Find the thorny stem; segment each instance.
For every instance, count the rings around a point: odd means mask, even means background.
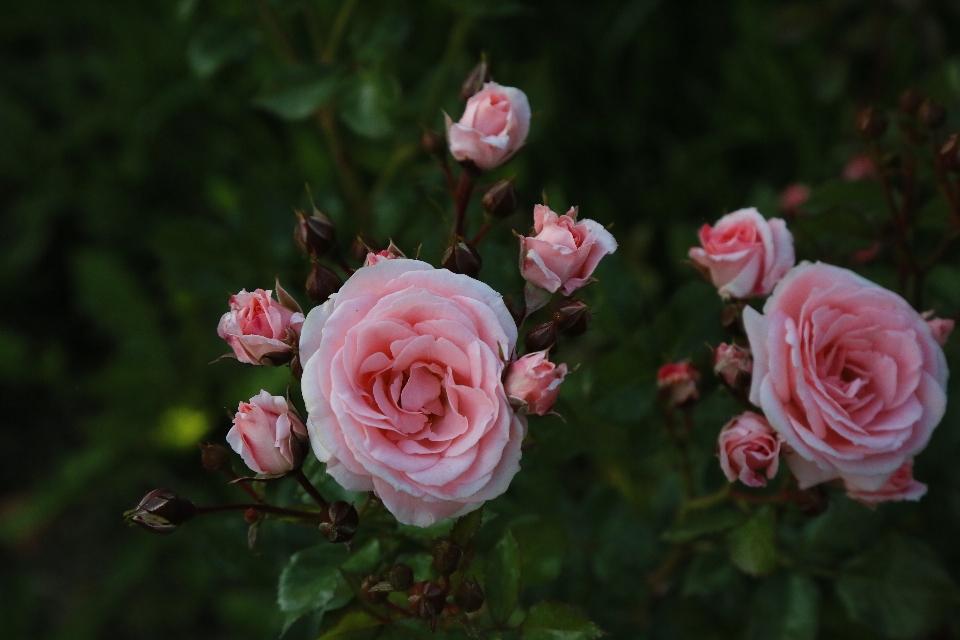
[[[300,468],[292,474],[294,477],[306,492],[322,509],[326,508],[329,504],[309,480]]]
[[[262,512],[308,519],[319,519],[319,513],[294,509],[285,508],[263,503],[238,503],[234,504],[230,504],[203,506],[197,506],[197,513],[199,515],[229,511],[244,511],[252,509]]]

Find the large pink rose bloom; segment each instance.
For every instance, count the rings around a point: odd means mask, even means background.
[[[802,489],[838,477],[866,491],[878,490],[904,462],[923,449],[944,414],[946,403],[945,387],[948,373],[945,357],[924,319],[901,297],[845,269],[823,264],[804,263],[788,272],[766,303],[762,315],[748,306],[744,311],[744,323],[755,361],[749,400],[762,408],[772,426],[791,448],[786,458]]]
[[[795,256],[792,236],[783,220],[774,217],[768,221],[754,208],[739,210],[724,216],[712,227],[706,224],[700,229],[699,238],[702,246],[689,249],[689,257],[708,272],[711,280],[723,298],[741,298],[769,294],[778,281],[794,266]]]
[[[515,348],[517,328],[500,295],[480,281],[414,260],[387,260],[359,269],[333,297],[309,313],[302,332],[300,351],[304,364],[302,384],[311,442],[319,459],[327,463],[327,472],[349,491],[374,491],[401,523],[424,526],[469,512],[504,492],[519,469],[520,445],[526,431],[526,421],[512,410],[501,381],[505,362]]]
[[[303,314],[285,307],[271,297],[272,291],[257,289],[253,292],[242,291],[230,297],[230,310],[222,316],[218,326],[218,335],[227,341],[239,361],[250,364],[267,364],[272,360],[278,362],[291,357],[293,348],[298,339],[301,326],[304,320]]]
[[[569,295],[581,287],[593,281],[591,275],[603,257],[614,252],[618,246],[612,234],[597,222],[587,219],[577,222],[577,208],[571,208],[565,215],[559,215],[544,205],[535,205],[534,210],[534,228],[536,235],[532,237],[521,237],[520,269],[523,279],[553,294],[559,289],[563,295]]]
[[[464,113],[458,123],[453,123],[449,116],[445,115],[449,148],[455,159],[459,161],[470,161],[483,170],[489,170],[506,162],[523,144],[528,134],[531,115],[530,107],[526,95],[518,89],[489,82],[477,93],[468,100]]]

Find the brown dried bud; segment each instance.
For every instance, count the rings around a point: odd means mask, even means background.
[[[484,602],[484,594],[481,588],[477,582],[471,579],[464,579],[454,592],[454,603],[463,611],[467,613],[471,613],[480,609]]]
[[[456,242],[449,247],[444,254],[440,265],[452,272],[467,275],[471,277],[476,277],[482,266],[482,260],[478,252],[472,247],[462,238],[458,238]]]
[[[876,139],[882,136],[886,131],[888,124],[887,114],[873,106],[869,106],[858,112],[856,119],[856,126],[858,131],[862,137],[868,140]]]
[[[460,94],[461,101],[465,102],[482,89],[484,84],[492,80],[489,69],[489,65],[484,57],[470,72],[463,83]]]
[[[898,109],[904,114],[911,117],[916,116],[918,109],[925,98],[916,89],[911,87],[903,91],[898,98]]]
[[[524,344],[527,353],[531,353],[535,352],[555,349],[558,337],[556,325],[552,320],[534,327],[525,335]]]
[[[350,541],[354,536],[359,525],[359,516],[353,505],[342,501],[333,501],[321,513],[321,521],[319,528],[322,535],[329,541],[333,543],[341,543]]]
[[[382,582],[382,577],[378,574],[372,574],[364,578],[361,583],[359,590],[359,595],[361,599],[372,604],[380,604],[384,602],[388,599],[389,593],[385,591],[371,591],[372,588]]]
[[[247,509],[244,513],[244,519],[246,523],[252,525],[259,521],[260,517],[260,512],[252,507]]]
[[[405,564],[401,563],[393,566],[390,571],[389,577],[389,581],[393,589],[400,591],[408,590],[413,584],[414,580],[414,574],[412,568]]]
[[[315,263],[306,281],[306,293],[311,300],[318,303],[322,303],[326,301],[331,294],[335,293],[339,290],[343,283],[339,276],[331,269],[319,263]]]
[[[457,544],[451,540],[443,538],[437,541],[434,548],[432,568],[438,573],[445,576],[453,573],[456,569],[463,554],[463,549]]]
[[[508,217],[514,213],[517,207],[516,195],[513,185],[513,179],[509,180],[501,180],[491,185],[481,200],[481,204],[484,212],[488,215],[495,218],[504,218]]]
[[[295,244],[301,252],[313,256],[322,256],[336,246],[336,230],[331,220],[314,207],[313,214],[309,216],[304,210],[296,210],[297,220],[294,235]]]
[[[429,581],[423,581],[414,585],[408,592],[408,607],[410,612],[423,619],[437,618],[442,612],[446,604],[446,594],[439,584]]]
[[[927,98],[921,104],[917,112],[918,121],[924,126],[932,130],[938,129],[946,122],[947,116],[947,112],[943,105],[931,99]]]
[[[943,167],[949,171],[956,172],[960,172],[960,136],[957,134],[952,134],[941,147],[939,151],[939,157]]]
[[[553,320],[559,332],[568,336],[578,336],[584,334],[588,328],[591,318],[588,305],[581,299],[567,299],[558,304],[553,313]]]
[[[439,158],[443,158],[447,151],[447,142],[444,133],[429,129],[425,130],[421,138],[421,147],[424,152],[428,154]]]
[[[204,469],[211,471],[215,471],[219,470],[229,463],[229,454],[225,448],[216,444],[211,444],[197,443],[201,450],[201,462]]]
[[[354,239],[351,245],[349,253],[354,260],[362,262],[366,259],[368,253],[376,253],[381,250],[381,245],[368,235],[362,234]]]
[[[136,508],[125,512],[124,516],[129,521],[151,532],[162,534],[168,534],[174,531],[182,524],[189,521],[196,515],[197,509],[191,501],[180,497],[172,491],[165,489],[157,489],[145,495]]]

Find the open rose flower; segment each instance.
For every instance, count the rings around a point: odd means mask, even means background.
[[[804,263],[789,271],[764,306],[762,315],[748,306],[744,311],[744,323],[755,362],[749,400],[762,408],[773,428],[780,433],[791,450],[786,459],[802,489],[838,477],[866,492],[880,489],[897,469],[924,448],[945,412],[948,369],[944,355],[926,321],[901,297],[845,269],[823,264]]]
[[[374,491],[401,523],[424,526],[469,512],[504,492],[518,469],[526,423],[511,407],[502,382],[504,360],[514,351],[518,329],[500,295],[480,281],[414,260],[387,260],[358,270],[328,302],[310,312],[304,325],[300,345],[304,368],[302,390],[308,413],[308,429],[315,454],[327,464],[327,472],[349,491]]]
[[[218,328],[218,335],[227,341],[239,361],[250,364],[276,364],[290,359],[304,320],[303,314],[289,309],[273,299],[270,290],[258,289],[253,292],[242,291],[230,297],[230,310],[221,317]]]
[[[241,402],[234,418],[234,425],[228,433],[226,439],[229,445],[238,453],[249,468],[259,474],[276,475],[286,473],[300,466],[307,450],[308,442],[307,431],[300,418],[283,397],[274,396],[263,390],[248,402]]]
[[[778,471],[781,439],[764,417],[754,412],[748,411],[733,419],[722,428],[718,441],[718,450],[721,467],[728,480],[732,482],[738,479],[744,484],[751,487],[765,487],[768,479],[773,479]]]
[[[866,490],[847,483],[847,493],[853,499],[869,507],[875,507],[882,502],[907,500],[918,501],[927,491],[927,486],[913,478],[913,460],[911,459],[905,462],[894,472],[883,486],[875,490]]]
[[[577,222],[577,208],[571,208],[565,215],[559,215],[544,205],[535,205],[534,210],[534,227],[536,235],[532,237],[521,237],[520,269],[524,280],[551,293],[560,290],[563,295],[569,295],[581,287],[593,281],[591,275],[603,257],[614,252],[618,245],[610,232],[597,222],[587,219]]]
[[[511,364],[507,371],[504,385],[507,395],[521,405],[521,410],[541,416],[546,415],[551,409],[557,398],[561,384],[568,371],[566,364],[554,365],[548,358],[548,351],[539,351],[524,356]]]
[[[706,224],[700,229],[699,238],[702,246],[689,249],[689,256],[697,265],[705,270],[723,298],[742,298],[768,294],[795,262],[793,239],[783,220],[775,218],[768,221],[754,208],[739,210],[724,216],[712,227]]]
[[[523,144],[529,132],[531,113],[526,95],[518,89],[487,82],[480,91],[468,99],[464,113],[459,122],[455,123],[445,114],[450,153],[460,162],[469,161],[482,170],[490,170],[506,162]]]

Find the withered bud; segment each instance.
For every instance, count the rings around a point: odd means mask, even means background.
[[[244,521],[248,524],[252,525],[259,521],[260,517],[260,512],[252,507],[247,509],[244,513]]]
[[[549,350],[553,350],[556,346],[558,337],[556,325],[552,320],[534,327],[525,335],[524,344],[527,353]]]
[[[484,58],[472,69],[465,79],[462,86],[460,94],[460,99],[465,102],[482,89],[484,84],[492,80],[489,69],[489,66],[485,58]]]
[[[870,140],[876,139],[882,136],[886,131],[888,124],[888,119],[885,113],[873,106],[869,106],[858,112],[856,119],[856,127],[861,136],[865,139]]]
[[[918,121],[924,126],[932,130],[938,129],[946,122],[947,116],[947,112],[944,106],[928,97],[921,103],[917,112]]]
[[[448,247],[442,258],[441,266],[452,272],[466,275],[472,277],[476,277],[482,266],[482,260],[478,252],[472,247],[462,238],[458,238],[455,243]]]
[[[190,501],[180,497],[172,491],[165,489],[157,489],[145,495],[136,508],[125,512],[124,516],[128,521],[138,525],[147,530],[155,533],[164,534],[172,533],[182,524],[192,519],[196,514],[196,506]]]
[[[297,220],[294,235],[295,244],[302,253],[318,257],[325,254],[336,245],[336,230],[331,220],[314,207],[312,215],[302,210],[296,210]]]
[[[225,448],[216,444],[211,444],[197,443],[201,450],[201,462],[204,469],[211,471],[215,471],[219,470],[229,463],[229,454]]]
[[[331,294],[335,293],[339,290],[343,283],[340,277],[331,269],[319,263],[315,263],[307,279],[305,288],[308,296],[312,301],[319,303],[325,302]]]
[[[356,533],[359,523],[359,516],[353,505],[342,501],[333,501],[321,513],[321,521],[319,527],[321,534],[329,541],[333,543],[341,543],[350,541]]]
[[[423,619],[437,618],[442,612],[446,604],[446,594],[439,584],[429,581],[423,581],[414,585],[408,592],[408,607],[410,612]]]
[[[481,200],[481,204],[484,212],[488,215],[495,218],[504,218],[508,217],[514,213],[517,207],[516,195],[513,185],[513,179],[508,180],[501,180],[491,185]]]
[[[941,147],[939,151],[940,160],[944,168],[953,172],[960,172],[960,136],[957,134],[952,134]]]
[[[471,613],[480,609],[484,602],[484,594],[480,586],[475,580],[469,579],[464,579],[454,592],[454,603],[463,611],[467,613]]]
[[[553,320],[559,332],[568,336],[578,336],[584,334],[588,328],[591,318],[588,305],[581,299],[567,299],[558,304],[553,313]]]
[[[408,590],[414,584],[414,574],[412,568],[405,564],[401,563],[393,566],[390,571],[389,576],[389,581],[393,589],[400,591]]]
[[[421,147],[424,152],[428,154],[439,158],[443,158],[447,151],[447,143],[446,138],[443,133],[433,130],[425,130],[421,138]]]
[[[438,573],[445,576],[453,573],[456,569],[460,560],[463,555],[463,549],[457,544],[451,540],[446,538],[438,539],[434,547],[432,568]]]
[[[361,583],[359,590],[359,595],[361,599],[372,604],[380,604],[384,602],[388,599],[389,593],[384,591],[377,590],[371,591],[372,588],[382,582],[382,577],[378,574],[372,574],[364,578]]]
[[[918,108],[925,98],[916,89],[911,87],[903,91],[898,98],[898,107],[902,114],[912,117],[917,115]]]
[[[368,253],[376,253],[381,250],[381,245],[368,235],[362,234],[354,239],[351,245],[349,253],[354,260],[361,262],[365,260]]]

